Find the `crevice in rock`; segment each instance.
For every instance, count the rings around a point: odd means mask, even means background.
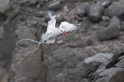
[[[46,66],[46,70],[45,77],[45,82],[47,82],[47,78],[48,66]]]
[[[41,59],[42,63],[44,60],[44,55],[42,43],[40,49],[41,47],[41,57],[42,61]]]
[[[44,57],[43,54],[44,56],[43,51],[42,43],[40,47],[39,47],[41,50],[41,62],[45,61],[44,60]],[[35,35],[37,39],[38,41],[39,39],[39,38],[37,34]]]

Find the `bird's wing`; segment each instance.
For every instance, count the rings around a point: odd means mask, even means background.
[[[50,21],[48,21],[48,25],[47,30],[51,30],[55,28],[56,21],[55,16],[56,18],[56,15],[52,16],[52,12],[50,11],[47,12],[50,18]]]
[[[41,38],[41,42],[43,42],[49,39],[48,35],[46,33],[42,35]]]
[[[78,25],[74,24],[73,24],[66,22],[62,22],[59,27],[60,28],[64,29],[66,32],[73,31],[73,30],[77,30],[80,26],[82,24],[76,24]]]
[[[51,39],[53,40],[48,40],[47,39],[46,44],[51,44],[55,43],[55,39]]]
[[[49,38],[47,34],[43,34],[41,37],[41,41],[42,43],[51,44],[55,43],[55,39],[49,39]]]

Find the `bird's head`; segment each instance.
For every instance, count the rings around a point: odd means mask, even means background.
[[[68,35],[68,33],[62,28],[59,29],[63,32],[64,35]]]

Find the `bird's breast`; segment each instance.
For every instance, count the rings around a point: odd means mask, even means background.
[[[56,39],[61,36],[62,32],[59,28],[55,28],[51,34],[50,39]]]

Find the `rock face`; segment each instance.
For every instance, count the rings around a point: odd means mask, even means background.
[[[29,0],[29,3],[32,4],[36,4],[37,2],[37,0]]]
[[[57,10],[61,8],[61,4],[60,1],[56,1],[58,2],[54,2],[49,5],[48,6],[49,9],[53,10]]]
[[[64,20],[64,18],[63,14],[58,14],[56,17],[56,21],[59,22],[65,21]]]
[[[121,19],[124,20],[124,15],[123,17],[124,13],[124,9],[123,11],[124,7],[124,1],[123,0],[119,0],[121,1],[115,2],[108,8],[108,13],[109,17],[117,16]]]
[[[10,0],[0,0],[0,12],[2,12],[6,10],[9,6],[9,4]]]
[[[111,0],[97,0],[97,2],[101,3],[104,7],[105,8],[109,7],[112,2]]]
[[[124,80],[124,78],[121,77],[124,77],[124,69],[120,68],[109,68],[111,69],[107,69],[99,74],[98,77],[102,77],[95,81],[96,82],[118,82],[116,81],[123,82]],[[115,77],[116,77],[116,78],[115,79]]]
[[[98,35],[98,39],[101,40],[109,40],[113,38],[117,38],[118,37],[120,32],[121,26],[120,20],[116,17],[113,17],[110,21],[109,26],[107,28],[103,28],[103,29],[99,31]]]
[[[57,18],[56,27],[58,27],[62,21],[66,21],[72,23],[77,24],[81,22],[82,26],[76,31],[69,32],[67,37],[63,35],[57,39],[55,44],[51,45],[41,44],[40,48],[36,51],[32,53],[26,58],[25,55],[36,48],[37,48],[37,44],[33,42],[27,41],[20,42],[16,47],[13,55],[13,59],[11,67],[11,70],[8,82],[123,82],[124,73],[123,70],[124,70],[123,65],[124,65],[123,61],[123,53],[121,53],[122,49],[120,49],[119,53],[111,55],[114,52],[124,44],[124,32],[121,26],[123,26],[123,21],[118,19],[117,17],[109,17],[106,13],[108,7],[114,4],[115,0],[113,0],[94,0],[98,2],[90,3],[89,4],[88,0],[38,0],[31,0],[35,2],[29,3],[28,0],[11,0],[15,2],[12,6],[12,8],[19,7],[16,5],[21,5],[20,14],[18,18],[19,20],[17,25],[15,37],[16,37],[16,41],[23,39],[32,39],[40,42],[41,35],[46,32],[47,24],[50,18],[48,16],[46,12],[50,9],[53,15],[58,15]],[[1,42],[3,34],[2,28],[0,28],[0,42]],[[88,11],[86,12],[85,10],[88,5]],[[107,4],[109,3],[105,1],[109,1],[113,4]],[[121,1],[120,0],[116,0],[117,3]],[[1,21],[1,16],[4,18],[1,14],[0,19]],[[103,20],[100,20],[102,16]],[[89,13],[88,17],[86,14]],[[6,14],[9,15],[9,13]],[[104,12],[105,9],[105,14]]]
[[[30,82],[34,81],[36,82],[43,81],[43,82],[45,81],[46,67],[43,63],[42,65],[41,51],[40,49],[35,52],[31,54],[27,57],[25,55],[36,48],[37,47],[36,43],[35,45],[31,45],[33,44],[27,41],[23,41],[25,42],[20,42],[17,46],[15,50],[13,59],[15,60],[12,61],[13,63],[11,67],[12,68],[11,71],[12,71],[16,74],[12,75],[14,77],[12,78],[11,78],[10,82],[28,82],[26,81]],[[16,30],[17,35],[19,39],[23,39],[28,37],[29,38],[37,40],[36,39],[36,37],[34,36],[29,28],[25,26],[20,26],[18,30]],[[14,65],[14,62],[18,62],[16,63]],[[22,34],[27,33],[24,35]]]
[[[81,69],[83,67],[78,67],[82,61],[83,57],[83,55],[81,55],[81,52],[76,53],[76,51],[77,49],[66,48],[62,50],[60,49],[53,53],[53,56],[51,56],[44,62],[48,65],[49,63],[49,68],[53,69],[52,70],[52,75],[49,77],[54,78],[54,82],[56,81],[59,82],[64,82],[62,81],[67,82],[75,82],[77,79],[77,77],[79,82],[81,79],[81,74],[82,76]],[[78,48],[79,50],[81,49],[79,48]]]
[[[105,1],[101,4],[106,8],[111,4],[111,1]]]
[[[77,9],[77,13],[76,14],[81,17],[84,16],[85,12],[85,10],[79,9]]]
[[[90,19],[91,20],[94,22],[99,22],[101,19],[104,12],[104,10],[103,6],[99,3],[90,2],[86,7],[86,12]]]
[[[70,12],[69,10],[68,14],[65,19],[69,21],[70,21],[74,20],[75,16],[74,18],[75,15],[80,16],[77,18],[81,19],[86,13],[85,9],[88,3],[89,2],[82,2],[84,3],[81,2],[77,4],[74,8],[75,9],[70,9]]]
[[[84,38],[81,43],[78,44],[78,46],[82,47],[89,46],[93,44],[92,38],[87,38],[89,37],[85,38]]]
[[[96,55],[85,60],[84,59],[84,63],[83,66],[84,64],[83,68],[84,67],[82,71],[83,78],[84,77],[88,77],[88,76],[90,73],[95,71],[99,66],[100,65],[103,63],[105,63],[112,58],[113,54],[107,53],[100,53],[96,54]]]
[[[121,29],[123,32],[124,28],[124,21],[122,21],[121,25]]]
[[[124,58],[122,58],[115,66],[117,67],[124,68]]]
[[[121,56],[122,58],[124,54],[124,50],[123,47],[121,48],[114,53],[112,59],[111,57],[111,61],[107,62],[109,63],[103,66],[100,67],[102,68],[98,68],[98,71],[97,69],[95,73],[94,71],[94,75],[97,75],[95,77],[96,81],[94,82],[104,82],[102,81],[107,82],[118,82],[116,81],[123,82],[124,80],[124,78],[122,78],[124,75],[123,62],[122,64],[123,59],[124,58],[120,59],[119,63],[118,60]],[[115,66],[117,67],[114,67]]]
[[[115,66],[115,65],[118,61],[119,58],[123,57],[124,53],[124,47],[122,46],[118,51],[117,49],[113,56],[111,60],[107,63],[106,68],[109,68]],[[119,62],[122,64],[124,63]],[[123,61],[122,59],[121,61]]]

